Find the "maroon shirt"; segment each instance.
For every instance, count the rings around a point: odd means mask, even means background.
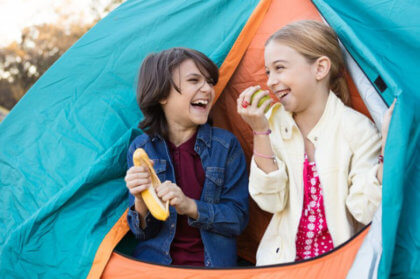
[[[189,140],[177,147],[167,140],[167,143],[172,161],[174,166],[176,182],[186,196],[196,200],[200,200],[204,182],[205,175],[199,155],[194,151],[194,147],[196,140],[197,132]],[[187,215],[178,215],[177,218],[176,232],[170,248],[170,253],[173,265],[181,265],[204,266],[204,248],[199,229],[189,226]]]

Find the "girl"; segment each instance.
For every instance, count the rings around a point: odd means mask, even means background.
[[[315,257],[330,250],[348,240],[357,231],[357,225],[369,223],[381,200],[382,159],[384,139],[381,146],[381,137],[369,119],[347,106],[349,95],[343,75],[344,62],[335,33],[324,24],[314,21],[300,21],[286,26],[272,35],[265,44],[265,66],[268,77],[267,85],[280,101],[272,106],[265,116],[264,111],[272,101],[268,100],[258,107],[258,101],[269,93],[265,91],[257,93],[251,105],[251,96],[258,90],[260,86],[251,87],[243,91],[238,98],[238,112],[254,131],[254,155],[251,163],[249,191],[252,197],[262,209],[274,214],[260,243],[257,253],[257,265],[263,265],[287,262]],[[389,118],[382,128],[387,131]]]
[[[220,267],[236,265],[236,238],[246,226],[248,219],[248,182],[244,154],[236,138],[229,132],[209,126],[208,117],[215,95],[213,87],[218,80],[218,68],[210,59],[200,52],[184,48],[172,48],[146,57],[140,69],[137,94],[138,104],[145,117],[138,126],[146,133],[139,136],[132,142],[128,152],[128,169],[125,179],[129,193],[129,203],[128,222],[131,230],[138,240],[133,256],[140,260],[163,264]],[[150,175],[145,167],[133,167],[132,157],[136,148],[143,148],[153,161],[155,170],[161,181],[165,181],[157,189],[157,194],[164,202],[170,201],[170,217],[164,222],[158,221],[149,213],[140,193],[151,185]]]

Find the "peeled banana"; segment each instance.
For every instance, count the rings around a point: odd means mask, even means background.
[[[153,217],[159,220],[164,221],[169,217],[169,200],[165,203],[158,197],[154,188],[161,184],[159,179],[147,154],[143,148],[139,148],[135,150],[133,156],[133,160],[134,166],[146,166],[149,170],[151,177],[151,187],[150,187],[142,192],[141,193],[142,198]]]

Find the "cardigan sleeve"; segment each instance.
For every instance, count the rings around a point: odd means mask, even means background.
[[[271,172],[267,174],[258,167],[253,157],[252,156],[250,172],[249,191],[251,196],[261,209],[274,214],[274,213],[281,212],[286,206],[288,199],[288,187],[289,183],[285,165],[283,161],[276,157],[278,168],[278,170]]]
[[[346,202],[347,207],[350,212],[357,221],[363,224],[368,224],[372,219],[381,201],[382,195],[382,186],[377,179],[378,163],[378,157],[381,147],[381,137],[374,125],[364,116],[354,127],[349,138],[351,148],[353,153],[348,179],[348,183],[350,187]]]

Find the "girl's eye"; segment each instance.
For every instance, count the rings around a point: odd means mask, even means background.
[[[189,79],[188,81],[190,82],[197,83],[198,81],[198,79]]]
[[[213,79],[208,79],[207,82],[209,85],[213,85],[214,87],[215,83]]]
[[[269,70],[266,70],[266,75],[269,76],[270,72]]]
[[[279,65],[275,67],[277,71],[278,70],[284,69],[284,66],[281,66]]]

